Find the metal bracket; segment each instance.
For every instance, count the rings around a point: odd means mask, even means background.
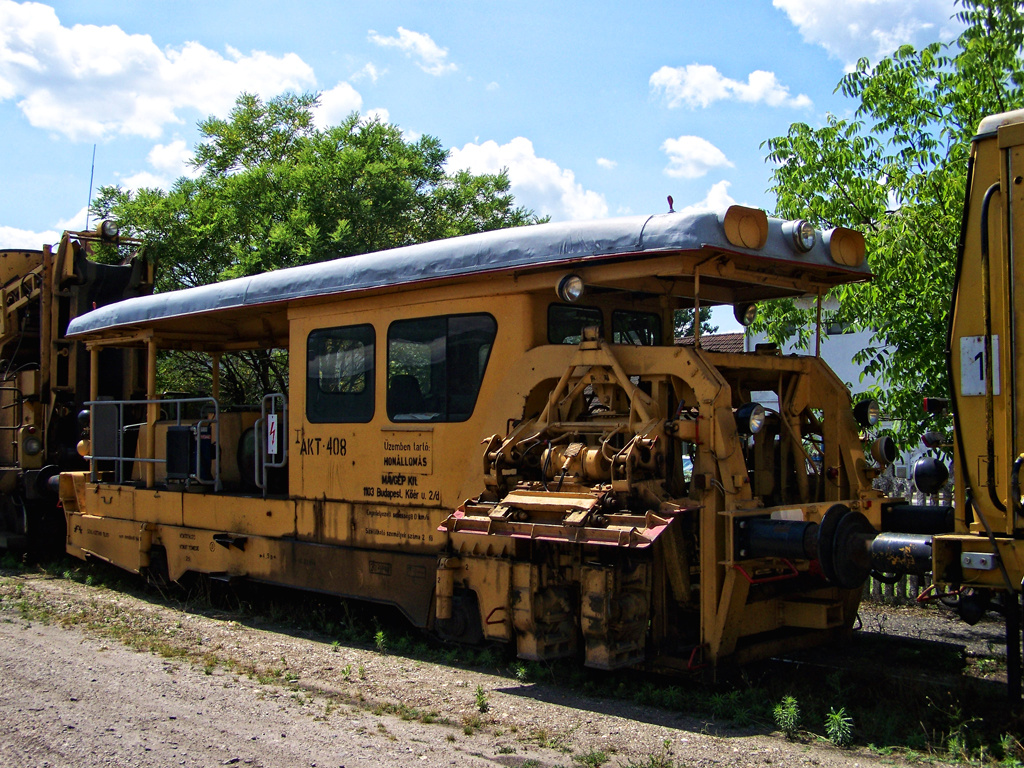
[[[978,552],[963,552],[961,555],[961,567],[975,570],[988,571],[993,570],[997,567],[998,555],[992,553]]]

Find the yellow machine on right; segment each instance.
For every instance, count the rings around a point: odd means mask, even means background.
[[[1010,699],[1019,703],[1021,696],[1021,634],[1020,603],[1024,580],[1024,509],[1021,492],[1021,472],[1024,467],[1024,109],[983,119],[973,142],[947,339],[947,366],[954,418],[953,457],[955,485],[955,531],[931,536],[934,582],[961,589],[961,616],[976,620],[1000,591],[1006,617],[1007,665]]]

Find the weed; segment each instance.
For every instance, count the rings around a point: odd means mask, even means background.
[[[24,564],[13,555],[10,553],[5,553],[1,559],[0,557],[0,568],[7,570],[19,570],[17,571],[25,570]]]
[[[365,666],[360,664],[358,669],[358,673],[360,678],[365,680],[367,676]]]
[[[334,640],[331,644],[331,650],[336,653],[340,651],[340,641]]]
[[[789,739],[793,739],[798,733],[800,722],[800,710],[797,700],[792,696],[786,695],[781,702],[774,707],[773,712],[774,719],[777,726]]]
[[[852,743],[853,727],[853,718],[847,714],[845,708],[841,707],[838,711],[831,707],[825,719],[825,729],[828,740],[838,747],[844,747],[848,746]]]
[[[1024,758],[1024,746],[1013,736],[1009,734],[1004,734],[1000,739],[999,745],[1004,768],[1019,768],[1024,765],[1021,758]]]
[[[497,754],[515,754],[517,749],[513,746],[507,745],[503,745],[498,747]]]
[[[678,764],[669,756],[669,752],[666,746],[660,754],[652,754],[638,761],[632,760],[621,765],[621,768],[676,768]]]
[[[711,696],[710,705],[714,717],[727,719],[733,721],[738,727],[745,727],[751,725],[754,721],[754,710],[750,702],[746,700],[749,696],[751,689],[746,692],[735,690],[724,693],[716,693]]]
[[[475,704],[479,712],[483,714],[489,711],[490,707],[489,703],[487,699],[487,694],[481,685],[478,685],[475,692]]]
[[[446,740],[449,742],[454,743],[456,740],[456,736],[452,733],[448,733],[446,736]]]
[[[599,750],[592,750],[586,754],[574,755],[572,758],[573,762],[585,768],[598,768],[609,760],[609,756],[604,752]]]
[[[350,681],[350,677],[352,672],[352,666],[353,665],[349,664],[342,668],[341,672],[343,677],[344,677],[345,681]]]
[[[382,654],[387,654],[388,650],[388,639],[383,629],[378,629],[374,635],[374,644],[377,651]]]
[[[527,666],[521,662],[516,662],[511,669],[512,673],[516,680],[523,682],[527,682],[529,678],[529,675]]]
[[[490,648],[484,648],[477,653],[476,658],[476,665],[482,667],[496,667],[498,664],[498,657],[496,652]]]
[[[471,716],[467,716],[463,718],[463,732],[467,735],[472,735],[479,729],[484,725],[481,719],[478,715],[473,715]]]

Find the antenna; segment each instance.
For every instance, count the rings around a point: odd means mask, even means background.
[[[96,144],[94,143],[92,155],[92,161],[90,174],[89,191],[89,197],[87,202],[86,211],[85,230],[88,230],[89,226],[89,218],[91,202],[93,187],[95,166],[96,150]]]

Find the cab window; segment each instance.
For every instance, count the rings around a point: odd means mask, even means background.
[[[374,358],[375,332],[372,324],[314,330],[308,337],[307,352],[306,414],[310,422],[318,423],[369,422],[374,415]]]
[[[612,315],[612,340],[614,344],[619,344],[641,346],[659,346],[662,342],[662,317],[656,313],[615,310]]]
[[[496,334],[497,323],[490,314],[444,316],[392,322],[388,332],[388,361],[387,410],[389,418],[396,422],[457,422],[469,419],[473,411]]]
[[[552,344],[579,344],[582,338],[582,329],[590,326],[597,326],[602,329],[600,335],[603,336],[603,320],[601,308],[563,304],[551,304],[548,309],[548,341]]]

